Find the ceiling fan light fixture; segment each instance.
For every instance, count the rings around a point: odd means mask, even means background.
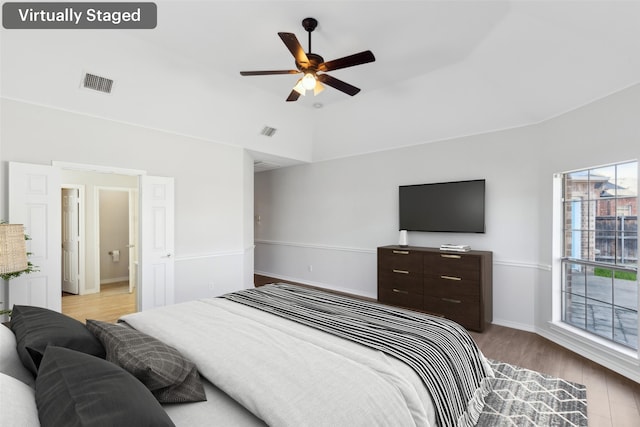
[[[318,95],[320,93],[325,89],[323,84],[322,86],[319,80],[318,82],[317,79],[314,88],[313,87],[314,92],[314,96]]]
[[[316,81],[316,76],[311,72],[307,72],[302,79],[302,86],[307,90],[311,90],[315,88],[317,80]]]
[[[303,83],[303,78],[300,78],[297,82],[295,86],[294,85],[293,90],[299,93],[300,95],[305,96],[306,90]]]

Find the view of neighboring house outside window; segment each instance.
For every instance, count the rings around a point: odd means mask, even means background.
[[[562,178],[563,196],[563,233],[562,284],[562,321],[572,326],[579,328],[627,347],[638,349],[638,283],[637,278],[638,256],[638,163],[634,161],[565,173]]]

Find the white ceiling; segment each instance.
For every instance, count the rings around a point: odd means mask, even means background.
[[[640,74],[640,1],[240,1],[158,1],[158,27],[153,30],[56,30],[44,31],[2,30],[2,96],[248,148],[265,165],[284,165],[328,159],[481,133],[539,122],[638,83]],[[312,36],[312,51],[330,60],[368,49],[377,57],[375,62],[328,73],[363,90],[353,98],[329,87],[317,97],[309,95],[292,104],[284,101],[299,76],[291,75],[241,77],[239,70],[294,69],[293,58],[276,33],[294,32],[306,51],[308,38],[300,23],[307,15],[316,18],[320,24]],[[112,95],[88,94],[77,87],[83,70],[115,79]],[[259,134],[265,125],[278,129],[271,139]],[[324,104],[320,110],[312,106],[317,102]]]

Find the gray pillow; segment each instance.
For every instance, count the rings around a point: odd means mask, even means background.
[[[12,310],[10,326],[16,337],[18,354],[24,366],[36,375],[42,357],[47,346],[52,345],[68,348],[100,357],[104,357],[105,351],[99,340],[94,337],[81,322],[58,312],[41,307],[14,305]]]
[[[170,427],[175,425],[148,389],[130,374],[115,364],[94,356],[61,347],[48,346],[44,353],[36,381],[35,397],[39,419],[42,427],[118,427],[125,426],[148,427]]]
[[[122,367],[141,381],[161,403],[178,403],[204,401],[206,397],[200,377],[195,364],[186,358],[176,349],[155,338],[129,327],[88,319],[87,327],[102,343],[106,350],[106,359]]]

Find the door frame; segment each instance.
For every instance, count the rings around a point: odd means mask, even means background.
[[[60,187],[62,189],[74,189],[78,190],[78,202],[76,206],[78,211],[77,213],[78,217],[78,282],[78,294],[83,296],[85,289],[85,272],[86,252],[85,220],[85,185],[81,184],[68,184],[62,183]]]
[[[148,175],[145,170],[134,169],[106,166],[78,163],[58,161],[52,161],[51,165],[58,168],[86,172],[109,173],[121,175],[138,176],[138,187],[129,194],[131,200],[131,193],[140,195],[139,192],[141,188],[141,177]],[[139,238],[140,245],[135,248],[136,254],[136,263],[134,273],[136,276],[136,281],[135,286],[137,287],[136,304],[136,310],[140,311],[142,307],[141,283],[138,279],[140,274],[139,267],[141,248],[142,243]],[[142,218],[138,216],[137,221],[138,223],[136,231],[139,235],[140,231]],[[96,267],[97,283],[99,283],[100,274],[99,269],[99,259]],[[99,229],[96,233],[98,240],[98,248],[99,246]],[[130,292],[132,290],[130,281]],[[99,215],[97,208],[96,215]],[[132,266],[130,261],[130,271]]]

